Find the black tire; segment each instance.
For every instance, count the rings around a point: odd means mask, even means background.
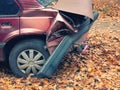
[[[10,68],[14,74],[18,77],[27,77],[29,75],[36,77],[42,77],[39,74],[39,72],[42,67],[45,63],[47,59],[49,56],[49,55],[48,51],[44,49],[45,44],[46,43],[41,40],[32,39],[30,40],[25,40],[20,42],[14,46],[10,53],[9,58],[9,62]]]

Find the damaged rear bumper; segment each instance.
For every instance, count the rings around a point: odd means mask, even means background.
[[[88,17],[86,20],[81,26],[78,31],[79,32],[75,33],[65,36],[64,38],[57,47],[48,59],[46,63],[43,67],[41,71],[38,73],[40,73],[38,77],[44,77],[42,76],[47,77],[51,77],[51,75],[52,75],[59,64],[64,56],[65,56],[71,46],[74,45],[75,42],[85,34],[88,32],[93,23],[98,17],[98,13],[96,11],[94,14],[94,19],[92,22]],[[87,47],[87,45],[86,45],[83,50],[83,52],[86,51]]]

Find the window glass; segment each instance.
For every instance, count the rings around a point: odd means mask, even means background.
[[[38,0],[38,2],[42,4],[44,6],[48,6],[49,5],[54,1],[56,0]]]
[[[18,13],[19,12],[19,8],[15,2],[13,1],[15,0],[0,0],[0,15],[14,15]]]

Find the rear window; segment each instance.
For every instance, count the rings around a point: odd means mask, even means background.
[[[57,1],[55,0],[38,0],[38,1],[41,5],[45,7],[49,5],[54,1]]]
[[[0,0],[0,15],[15,15],[19,12],[19,8],[17,4],[16,4],[14,0]]]

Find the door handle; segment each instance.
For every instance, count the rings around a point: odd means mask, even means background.
[[[12,28],[12,24],[8,22],[3,22],[5,23],[1,23],[1,28],[4,29],[8,29]]]

